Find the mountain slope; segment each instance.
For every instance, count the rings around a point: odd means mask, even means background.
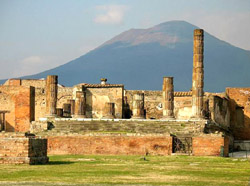
[[[119,83],[124,84],[126,89],[136,89],[161,90],[163,76],[174,76],[174,82],[175,90],[180,91],[185,91],[191,89],[192,73],[193,30],[198,27],[183,21],[170,21],[148,29],[132,29],[120,34],[102,45],[96,49],[68,63],[58,67],[35,75],[23,77],[24,78],[43,78],[50,74],[55,74],[59,75],[59,82],[67,86],[71,86],[75,84],[83,82],[90,83],[99,83],[100,77],[107,77],[109,83]],[[205,91],[224,91],[225,87],[242,86],[250,86],[250,52],[233,46],[225,42],[220,40],[205,32],[205,47],[204,51],[205,55],[204,61],[205,69]]]

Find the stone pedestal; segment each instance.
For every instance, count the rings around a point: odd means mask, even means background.
[[[66,117],[71,117],[71,104],[67,103],[64,103],[63,106],[63,116]]]
[[[203,99],[204,91],[203,93],[204,81],[204,71],[203,66],[204,68],[203,62],[203,58],[204,58],[203,54],[204,48],[204,37],[203,30],[201,29],[197,29],[195,30],[194,31],[194,35],[193,54],[193,69],[192,88],[192,118],[198,119],[202,119],[203,117]]]
[[[9,132],[7,133],[0,133],[0,164],[44,164],[48,163],[49,159],[47,156],[47,139],[40,138],[36,138],[35,135],[26,133],[15,133]]]
[[[136,93],[138,94],[134,94],[133,97],[133,114],[132,118],[135,119],[145,119],[144,110],[144,93]]]
[[[163,119],[174,119],[174,92],[173,77],[164,77],[163,80],[163,85],[162,89],[163,95]]]
[[[102,118],[111,119],[115,118],[115,103],[107,102],[106,102],[104,107],[103,114]]]
[[[57,92],[58,76],[54,75],[48,75],[46,81],[46,116],[49,117],[55,117],[56,115],[57,96]]]
[[[82,91],[76,91],[75,107],[74,114],[74,118],[86,118],[86,93]]]

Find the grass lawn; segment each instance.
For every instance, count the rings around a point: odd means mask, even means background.
[[[99,155],[73,155],[67,156],[63,156],[50,156],[50,163],[46,165],[0,165],[0,185],[50,185],[57,184],[64,185],[74,184],[78,185],[82,184],[97,185],[95,184],[106,185],[113,185],[117,184],[124,185],[192,185],[196,186],[201,185],[221,185],[225,186],[238,185],[248,185],[250,177],[250,165],[249,160],[232,158],[210,157],[176,156],[147,156],[145,161],[142,156],[121,156]]]

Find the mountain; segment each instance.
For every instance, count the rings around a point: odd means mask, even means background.
[[[162,86],[162,78],[165,76],[174,76],[174,82],[175,90],[180,91],[188,91],[192,86],[193,30],[199,28],[184,21],[169,21],[147,29],[132,29],[124,32],[103,44],[94,50],[78,58],[56,68],[33,75],[21,78],[44,78],[48,75],[54,74],[59,76],[59,83],[67,86],[71,86],[82,82],[89,83],[99,83],[100,78],[104,77],[107,78],[109,83],[124,84],[126,89],[160,90]],[[228,43],[220,40],[206,32],[204,38],[205,46],[204,50],[205,90],[213,92],[221,92],[225,90],[225,87],[242,87],[246,86],[250,87],[250,52],[231,45]]]

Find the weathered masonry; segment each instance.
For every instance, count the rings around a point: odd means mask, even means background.
[[[47,151],[47,139],[35,138],[35,136],[21,133],[0,133],[0,163],[11,164],[24,164],[22,163],[31,164],[44,164],[48,162]]]
[[[59,78],[55,75],[49,75],[46,80],[10,79],[0,86],[0,121],[2,133],[17,132],[31,132],[43,138],[48,138],[47,150],[49,154],[154,154],[169,155],[176,153],[195,155],[201,155],[228,156],[229,150],[233,150],[233,140],[250,140],[250,88],[227,88],[225,92],[219,93],[204,92],[204,51],[204,33],[202,29],[194,29],[193,64],[192,90],[187,92],[174,92],[174,77],[163,77],[162,90],[158,91],[142,90],[126,90],[123,84],[109,84],[106,78],[102,78],[100,84],[91,84],[83,83],[70,87],[65,87],[57,82]]]

